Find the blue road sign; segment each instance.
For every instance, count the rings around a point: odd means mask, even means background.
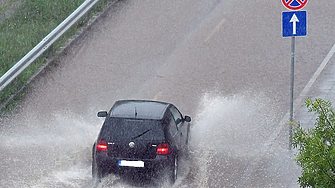
[[[285,37],[302,36],[306,36],[307,34],[307,11],[294,11],[290,12],[282,12],[282,36]]]

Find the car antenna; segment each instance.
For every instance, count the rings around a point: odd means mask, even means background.
[[[135,106],[135,118],[137,118],[137,110]]]

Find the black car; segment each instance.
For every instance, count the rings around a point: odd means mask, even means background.
[[[105,111],[98,112],[98,117],[106,117],[97,139],[94,144],[92,154],[92,177],[99,180],[107,174],[111,172],[116,173],[126,169],[131,169],[142,170],[145,172],[150,172],[154,171],[167,173],[171,183],[174,183],[177,177],[178,157],[187,147],[189,136],[191,118],[188,116],[183,116],[177,108],[172,104],[163,102],[143,100],[119,100],[113,105],[109,112]]]

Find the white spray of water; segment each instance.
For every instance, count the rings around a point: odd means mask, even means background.
[[[214,184],[209,178],[215,176],[222,179],[224,174],[223,169],[228,171],[231,169],[225,169],[225,166],[234,166],[228,163],[237,163],[230,161],[231,159],[238,160],[242,163],[258,156],[264,141],[267,140],[274,127],[277,118],[274,105],[270,103],[272,101],[263,94],[253,95],[237,95],[230,97],[224,97],[208,93],[203,96],[200,105],[199,110],[192,126],[191,143],[191,147],[193,151],[194,163],[193,171],[195,171],[194,183],[196,187],[207,187]],[[223,186],[219,184],[218,186]]]
[[[36,188],[43,187],[81,187],[91,181],[91,173],[90,169],[91,151],[94,140],[98,133],[101,122],[96,118],[89,119],[77,114],[63,111],[55,113],[49,117],[39,117],[33,113],[19,121],[15,120],[15,124],[2,132],[1,139],[1,150],[6,154],[5,159],[2,163],[6,168],[7,174],[1,174],[6,178],[2,180],[1,185],[11,187],[32,187]]]
[[[179,176],[173,187],[179,187],[183,188],[192,187],[209,187],[213,186],[223,187],[221,183],[212,182],[211,177],[223,178],[226,173],[219,167],[215,167],[215,165],[234,163],[230,159],[236,158],[243,161],[253,160],[261,151],[263,143],[273,131],[275,123],[278,118],[276,114],[275,108],[270,99],[263,94],[253,95],[237,95],[230,97],[223,97],[219,95],[207,93],[201,99],[197,114],[193,119],[191,131],[190,154],[189,158],[181,157],[179,165]],[[132,186],[122,181],[118,176],[110,175],[101,182],[98,187],[130,187]],[[170,187],[166,179],[162,178],[158,187]],[[236,176],[241,176],[243,172],[237,172]],[[153,187],[157,187],[155,183]]]
[[[190,158],[180,158],[179,177],[172,187],[212,187],[209,185],[222,186],[222,184],[213,184],[211,177],[221,177],[225,172],[224,165],[230,166],[230,159],[235,158],[243,162],[256,157],[261,152],[262,144],[273,131],[275,123],[278,119],[276,109],[269,98],[262,94],[254,95],[237,95],[230,97],[223,97],[219,95],[207,93],[203,96],[192,123],[190,147]],[[91,147],[98,133],[101,120],[94,118],[87,119],[70,112],[59,112],[47,118],[50,120],[41,119],[36,116],[32,115],[22,124],[27,124],[27,128],[17,128],[2,134],[1,140],[3,149],[9,151],[9,156],[13,150],[27,152],[11,159],[13,161],[20,161],[20,157],[25,156],[28,164],[24,165],[21,173],[33,173],[10,182],[10,176],[3,185],[10,185],[14,187],[31,187],[35,188],[46,187],[92,187],[91,168]],[[123,181],[119,176],[111,174],[95,187],[132,187],[128,183]],[[171,187],[164,178],[158,183],[160,187]],[[220,164],[223,168],[213,166],[213,164]],[[152,187],[157,187],[155,182]],[[17,127],[25,127],[21,125]]]

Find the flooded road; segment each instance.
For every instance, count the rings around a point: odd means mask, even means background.
[[[99,110],[108,110],[117,99],[150,99],[166,101],[175,104],[184,114],[192,117],[190,156],[181,160],[181,176],[173,187],[298,187],[296,183],[299,171],[293,160],[293,153],[287,149],[288,137],[285,131],[279,131],[280,135],[273,135],[289,107],[290,40],[281,38],[281,12],[285,10],[280,1],[270,4],[265,0],[246,2],[237,2],[232,0],[166,1],[142,0],[144,1],[124,1],[116,4],[67,52],[67,56],[63,57],[31,86],[29,92],[12,115],[1,119],[0,135],[0,169],[0,187],[159,187],[169,187],[164,179],[152,180],[140,179],[132,181],[132,177],[142,177],[135,173],[130,178],[113,175],[107,176],[99,185],[93,185],[91,175],[91,149],[103,121],[95,116]],[[335,13],[330,10],[335,4],[329,2],[325,11],[320,11],[321,3],[310,2],[306,7],[309,12],[309,23],[308,36],[297,40],[296,90],[294,94],[299,94],[333,44],[335,25],[332,21]]]

